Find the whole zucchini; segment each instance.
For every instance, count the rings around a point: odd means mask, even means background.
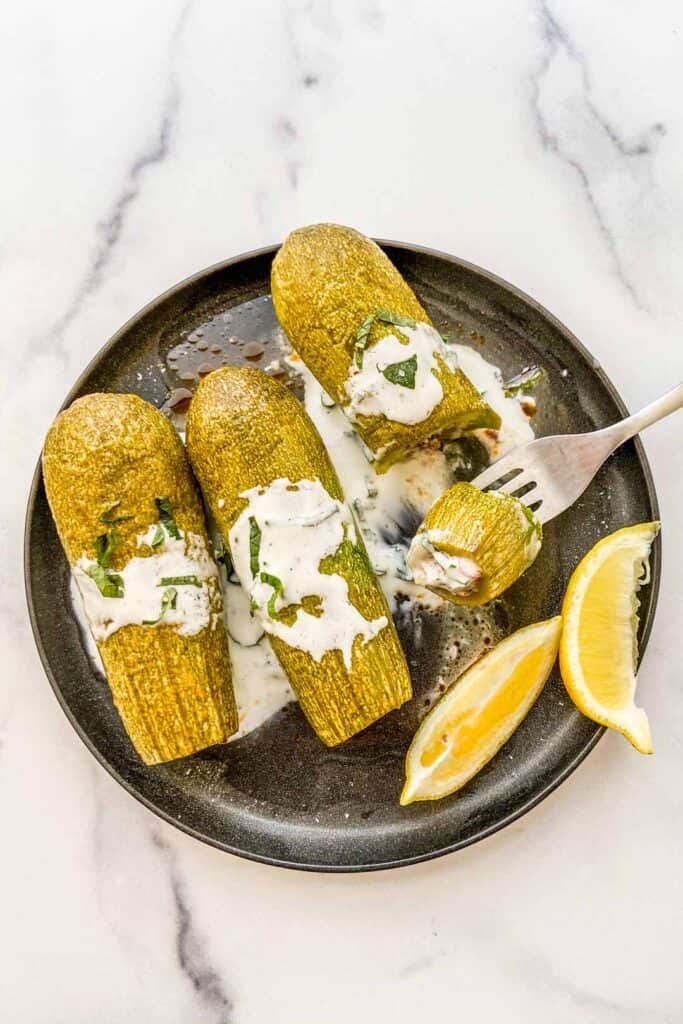
[[[459,482],[450,487],[431,507],[411,544],[407,559],[415,583],[425,586],[456,604],[475,606],[488,602],[512,585],[533,562],[541,546],[542,528],[526,505],[513,496],[496,492],[483,492],[469,483]]]
[[[300,403],[284,385],[256,369],[225,368],[213,372],[201,382],[191,402],[187,422],[187,450],[210,510],[221,531],[240,581],[252,598],[252,612],[260,620],[313,728],[326,745],[338,744],[412,697],[408,668],[384,596],[376,580],[361,538],[356,532],[338,479],[319,435]]]
[[[151,764],[181,757],[226,740],[237,728],[237,713],[232,688],[227,639],[222,623],[222,600],[203,510],[180,438],[167,419],[152,406],[133,394],[91,394],[78,400],[58,416],[45,439],[42,460],[46,492],[59,535],[83,599],[85,612],[97,644],[115,703],[128,734],[144,763]]]
[[[273,261],[271,280],[273,302],[278,319],[295,350],[324,388],[345,409],[374,458],[375,468],[380,472],[431,436],[483,427],[499,428],[500,419],[456,364],[454,352],[443,341],[410,287],[375,242],[353,230],[330,223],[298,229],[290,234]]]

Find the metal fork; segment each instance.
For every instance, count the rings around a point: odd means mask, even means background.
[[[552,519],[573,504],[586,488],[609,455],[623,443],[648,426],[683,407],[683,383],[678,386],[637,413],[613,425],[594,432],[543,437],[516,448],[493,463],[471,482],[482,490],[494,490],[515,495],[534,510],[535,517],[542,522]]]

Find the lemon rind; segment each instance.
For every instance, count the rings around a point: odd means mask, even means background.
[[[540,694],[555,664],[560,641],[561,627],[561,615],[523,627],[504,640],[465,671],[423,720],[414,737],[406,756],[406,779],[400,798],[401,805],[406,807],[409,803],[437,800],[453,794],[465,786],[487,764],[493,759],[520,725]],[[429,778],[429,770],[419,769],[419,749],[427,733],[436,728],[433,717],[439,708],[443,717],[447,716],[449,707],[462,693],[462,685],[469,685],[475,673],[481,672],[482,664],[493,656],[504,660],[511,655],[513,649],[524,648],[524,639],[534,632],[539,632],[538,647],[552,645],[543,671],[530,689],[518,715],[511,715],[498,727],[496,737],[477,760],[471,762],[466,770],[451,778],[448,784],[430,792],[424,790],[425,783]],[[523,653],[529,653],[533,648],[530,643]]]
[[[577,621],[577,610],[581,605],[590,581],[604,561],[621,547],[632,547],[636,538],[640,541],[639,550],[634,553],[634,564],[638,559],[647,564],[653,542],[660,528],[659,520],[621,529],[600,540],[582,560],[572,574],[562,606],[563,628],[559,654],[560,670],[564,684],[572,700],[584,715],[604,727],[611,728],[625,736],[640,753],[649,754],[653,752],[652,738],[646,712],[635,703],[635,671],[634,676],[634,692],[631,698],[631,704],[621,711],[609,712],[595,699],[586,685],[580,665],[578,646],[577,642],[571,643]],[[647,580],[637,583],[635,594]]]

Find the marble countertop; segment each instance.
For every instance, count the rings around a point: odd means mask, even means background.
[[[29,482],[44,433],[73,380],[114,330],[151,297],[202,266],[280,239],[295,225],[325,219],[350,223],[370,234],[438,247],[487,267],[530,293],[560,317],[594,353],[633,409],[681,379],[683,295],[683,21],[679,4],[506,0],[459,4],[442,0],[210,0],[51,4],[31,0],[2,8],[0,35],[4,153],[1,171],[0,289],[3,318],[0,414],[3,428],[0,623],[4,668],[0,697],[0,904],[2,911],[0,998],[3,1019],[18,1024],[115,1024],[132,1019],[150,1024],[340,1024],[388,1020],[406,1024],[443,1012],[480,1024],[502,1019],[537,1024],[672,1024],[683,1019],[681,944],[683,928],[683,691],[681,681],[681,421],[658,424],[643,438],[662,504],[665,558],[659,609],[640,677],[640,693],[651,720],[657,754],[642,759],[619,736],[608,735],[566,784],[526,817],[475,847],[429,864],[367,876],[315,876],[269,868],[218,853],[165,825],[132,799],[95,763],[62,714],[44,677],[27,622],[21,566],[23,518]]]

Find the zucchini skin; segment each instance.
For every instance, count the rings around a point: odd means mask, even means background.
[[[119,572],[132,557],[144,557],[144,550],[137,547],[137,537],[160,519],[154,498],[168,497],[179,529],[200,535],[211,552],[203,510],[180,437],[161,412],[134,394],[98,394],[85,395],[57,417],[45,440],[42,461],[47,496],[61,542],[71,565],[83,556],[96,561],[94,540],[109,529],[99,517],[118,502],[115,513],[132,517],[115,525],[121,539],[111,558],[111,570]],[[126,625],[97,643],[116,708],[137,751],[147,765],[180,758],[225,740],[239,727],[232,685],[227,637],[221,623],[188,637],[163,624],[158,626]],[[212,609],[219,615],[223,606],[218,591],[212,597]]]
[[[329,223],[300,228],[290,234],[276,255],[271,272],[271,288],[276,315],[295,350],[328,393],[342,406],[350,404],[345,384],[353,364],[355,335],[366,317],[380,308],[431,325],[428,315],[405,280],[376,243],[352,229]],[[354,421],[361,438],[374,455],[377,472],[382,472],[427,438],[450,432],[487,427],[498,429],[501,418],[486,404],[464,373],[439,360],[443,399],[426,419],[414,425],[402,424],[380,415],[358,415]],[[400,338],[400,331],[388,324],[374,322],[369,335],[370,346],[385,334],[394,333]]]
[[[431,507],[419,529],[412,545],[417,545],[425,533],[438,536],[438,542],[431,541],[445,555],[469,558],[480,566],[483,575],[480,584],[472,594],[458,595],[442,587],[426,585],[436,593],[458,605],[479,606],[500,595],[518,579],[534,561],[540,549],[542,537],[541,526],[522,502],[510,495],[481,491],[470,483],[458,482],[450,487]]]
[[[191,403],[187,420],[187,443],[189,456],[210,510],[219,527],[225,543],[229,544],[229,531],[247,503],[239,494],[279,478],[319,480],[332,497],[343,502],[343,492],[322,440],[302,406],[286,386],[257,369],[226,367],[207,376],[199,385]],[[351,671],[346,670],[340,650],[330,650],[318,661],[274,635],[268,638],[295,691],[305,715],[322,741],[330,747],[344,741],[413,696],[408,668],[384,595],[378,584],[359,535],[357,544],[335,557],[337,570],[348,584],[350,601],[368,621],[386,615],[388,625],[364,645],[356,638]]]

